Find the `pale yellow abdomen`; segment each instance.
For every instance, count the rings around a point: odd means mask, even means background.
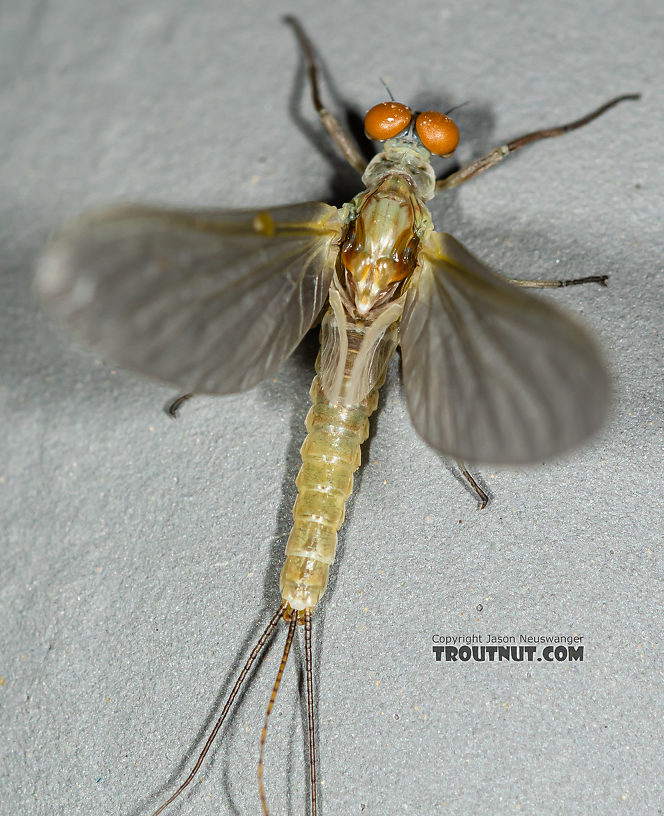
[[[317,375],[313,381],[310,394],[313,403],[306,420],[308,435],[301,450],[303,464],[297,477],[298,496],[293,509],[294,524],[286,548],[286,559],[281,573],[280,586],[283,598],[293,610],[313,609],[319,601],[327,584],[329,568],[334,559],[337,541],[337,531],[344,521],[345,503],[353,488],[353,473],[360,463],[361,455],[360,446],[369,433],[369,417],[376,407],[378,400],[377,389],[373,389],[361,406],[351,407],[329,403],[320,386]]]

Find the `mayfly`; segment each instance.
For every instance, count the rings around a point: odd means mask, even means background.
[[[321,317],[320,346],[312,388],[291,530],[280,580],[282,601],[248,658],[194,766],[180,787],[153,814],[157,816],[191,784],[252,666],[282,618],[289,623],[285,647],[270,699],[260,742],[258,781],[263,814],[268,813],[263,781],[263,758],[268,722],[298,623],[304,626],[308,740],[310,813],[317,816],[317,797],[312,656],[312,614],[325,590],[345,507],[388,363],[400,345],[407,406],[416,430],[432,447],[454,459],[484,505],[488,499],[469,472],[466,463],[508,464],[533,462],[578,444],[600,425],[608,399],[608,377],[593,339],[574,319],[523,289],[607,281],[604,275],[557,281],[507,279],[489,269],[450,235],[435,231],[426,203],[438,192],[463,184],[525,145],[579,128],[636,93],[616,97],[582,118],[561,126],[530,133],[488,153],[441,180],[436,180],[429,158],[453,154],[460,136],[448,114],[415,110],[392,99],[372,107],[363,121],[367,136],[384,147],[368,164],[337,120],[322,104],[313,49],[298,21],[289,17],[303,51],[315,110],[344,157],[362,176],[365,189],[340,209],[320,202],[246,210],[180,210],[131,205],[84,217],[52,239],[39,261],[35,288],[52,313],[101,356],[190,392],[225,395],[246,390],[275,373]]]

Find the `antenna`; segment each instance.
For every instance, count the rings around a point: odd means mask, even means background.
[[[449,116],[450,113],[470,103],[470,100],[468,100],[464,102],[456,105],[451,108],[447,111],[445,113],[446,116]]]
[[[382,77],[379,77],[379,79],[382,85],[383,85],[389,96],[391,101],[394,102],[396,101],[390,89]]]

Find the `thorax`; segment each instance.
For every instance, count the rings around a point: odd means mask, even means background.
[[[321,332],[321,350],[317,365],[320,384],[332,404],[359,405],[384,381],[387,365],[398,344],[398,329],[409,284],[418,270],[420,241],[432,230],[431,218],[412,180],[403,172],[387,172],[375,179],[375,184],[355,197],[347,207],[347,227],[341,243],[335,274],[329,295],[329,308],[323,320]]]
[[[376,185],[355,197],[349,206],[349,221],[341,244],[337,267],[337,284],[350,315],[359,319],[371,320],[380,308],[399,297],[417,268],[421,236],[432,226],[428,211],[408,178],[400,173],[390,173],[378,181]]]

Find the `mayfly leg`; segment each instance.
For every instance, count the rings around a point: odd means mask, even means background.
[[[488,153],[476,159],[466,166],[446,177],[437,181],[436,186],[436,192],[458,186],[502,161],[506,156],[527,145],[545,139],[560,136],[586,125],[607,111],[623,101],[640,99],[641,95],[637,93],[621,95],[611,99],[586,115],[569,123],[528,133],[508,143],[494,149]]]
[[[480,510],[485,509],[489,501],[489,495],[485,492],[472,475],[462,461],[456,460],[456,462],[461,474],[468,483],[477,496],[480,502],[479,508]]]
[[[252,650],[244,666],[223,707],[222,711],[213,728],[189,775],[173,794],[151,815],[159,816],[190,784],[199,770],[217,735],[231,707],[253,664],[272,634],[278,623],[286,611],[288,605],[285,601],[273,616]]]
[[[586,125],[624,100],[640,100],[640,93],[622,95],[611,99],[585,116],[563,125],[531,132],[493,150],[443,179],[439,179],[436,184],[436,192],[458,186],[502,161],[506,156],[527,145],[545,139],[560,136]],[[556,288],[589,283],[597,283],[603,286],[607,285],[609,275],[602,274],[570,279],[557,279],[549,280],[543,279],[529,280],[506,278],[511,284],[524,288]],[[476,488],[464,473],[471,485]]]
[[[178,412],[181,406],[187,401],[194,397],[194,393],[187,393],[179,396],[171,402],[164,408],[166,412],[171,418],[176,419],[178,418]]]
[[[321,100],[318,78],[318,71],[313,47],[298,19],[289,15],[283,18],[284,22],[290,25],[294,30],[303,54],[312,95],[313,105],[320,118],[323,125],[332,139],[337,145],[347,162],[362,175],[367,165],[355,144],[353,139],[344,129],[337,119],[326,109]]]
[[[556,288],[589,283],[597,283],[602,286],[606,286],[609,278],[609,274],[600,274],[571,279],[551,279],[553,280],[541,279],[530,280],[507,278],[510,283],[523,288]]]

